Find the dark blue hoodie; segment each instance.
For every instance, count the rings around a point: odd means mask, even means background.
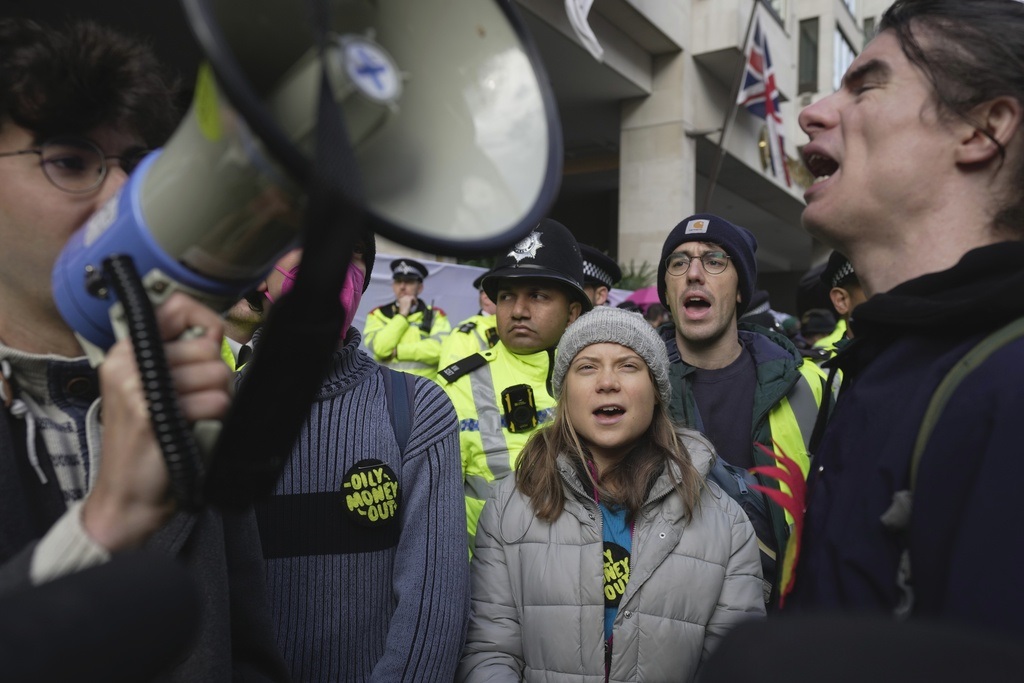
[[[843,389],[812,466],[802,550],[793,591],[786,608],[892,611],[898,602],[897,566],[905,541],[879,521],[897,490],[908,488],[910,456],[926,407],[937,386],[955,362],[987,334],[1024,314],[1024,243],[1007,242],[973,250],[950,270],[920,277],[872,298],[854,311],[855,340],[833,361],[844,371]],[[1024,497],[1016,490],[1024,467],[1024,341],[1016,341],[1000,349],[964,380],[949,402],[921,458],[909,532],[909,545],[915,597],[914,616],[952,619],[978,625],[1024,632]]]

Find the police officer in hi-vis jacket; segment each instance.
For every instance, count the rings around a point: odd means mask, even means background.
[[[460,425],[460,443],[466,498],[468,531],[472,547],[477,524],[491,482],[512,472],[520,451],[538,425],[553,417],[555,402],[551,387],[551,375],[556,347],[566,327],[593,306],[583,290],[583,267],[579,246],[567,227],[547,218],[501,259],[494,269],[483,276],[482,287],[495,303],[499,341],[493,348],[473,354],[442,369],[438,377],[455,406]]]
[[[408,372],[430,378],[436,377],[442,339],[450,332],[451,327],[444,311],[432,305],[428,305],[420,298],[428,272],[426,266],[412,259],[402,257],[391,262],[390,267],[393,273],[393,290],[396,298],[394,302],[374,309],[369,313],[363,333],[366,346],[373,354],[376,361],[393,369]]]

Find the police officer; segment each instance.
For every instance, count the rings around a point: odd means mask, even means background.
[[[579,244],[583,259],[584,277],[584,290],[594,306],[605,305],[608,301],[609,290],[622,278],[622,272],[615,260],[594,247],[586,244]]]
[[[833,251],[820,277],[821,281],[827,289],[831,305],[839,320],[835,328],[829,336],[819,340],[814,345],[827,350],[830,357],[835,355],[836,347],[841,340],[854,337],[850,323],[854,308],[865,302],[867,298],[850,261],[841,252]]]
[[[520,451],[537,426],[552,417],[555,403],[550,381],[556,347],[567,326],[592,306],[583,288],[583,265],[578,243],[565,226],[546,218],[483,277],[482,288],[495,303],[499,341],[493,348],[471,355],[441,370],[438,377],[455,406],[460,425],[460,441],[469,537],[472,546],[477,524],[491,482],[512,472]]]
[[[426,266],[410,258],[394,259],[390,265],[393,275],[393,290],[396,298],[394,302],[374,309],[368,315],[363,334],[366,346],[371,350],[377,362],[395,369],[427,377],[432,379],[436,377],[442,340],[451,330],[450,324],[443,310],[426,304],[420,297],[424,287],[423,281],[429,275]]]
[[[494,303],[483,289],[482,280],[487,275],[486,271],[475,279],[471,285],[478,291],[479,309],[478,313],[462,321],[453,327],[452,332],[442,341],[439,366],[443,368],[474,353],[491,348],[498,342],[497,323],[495,313],[496,307]]]

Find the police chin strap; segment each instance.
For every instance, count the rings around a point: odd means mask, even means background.
[[[289,456],[340,337],[344,313],[339,297],[358,236],[371,224],[362,204],[362,188],[344,120],[327,77],[327,68],[322,68],[318,108],[316,151],[309,184],[309,201],[305,217],[302,261],[293,290],[272,307],[255,356],[225,422],[210,469],[206,487],[207,498],[213,503],[237,509],[270,494]],[[325,59],[329,15],[326,0],[309,0],[313,26],[317,38],[322,64]]]

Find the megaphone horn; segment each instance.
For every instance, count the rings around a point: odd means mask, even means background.
[[[561,177],[562,141],[554,100],[537,52],[509,0],[325,0],[330,16],[326,63],[343,109],[369,211],[382,234],[401,243],[435,253],[472,255],[506,246],[524,235],[549,210]],[[311,29],[304,15],[282,0],[183,0],[193,28],[229,100],[294,177],[302,178],[312,154],[316,78],[321,67]]]
[[[326,47],[321,56],[306,16],[287,0],[183,0],[188,19],[211,66],[200,71],[193,105],[165,148],[148,156],[115,199],[70,240],[54,271],[55,298],[68,323],[89,341],[106,349],[113,341],[105,289],[95,283],[100,261],[111,253],[130,253],[145,281],[163,290],[182,289],[224,311],[266,275],[275,259],[298,239],[317,125],[317,86],[324,68],[341,107],[370,225],[385,237],[434,254],[473,255],[498,250],[520,239],[545,215],[557,192],[562,164],[561,132],[550,88],[536,51],[509,0],[330,0]]]

